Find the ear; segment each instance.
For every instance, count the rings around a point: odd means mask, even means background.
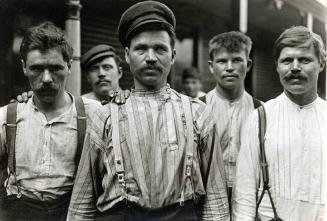
[[[252,66],[252,61],[253,60],[249,59],[247,61],[247,72],[249,72]]]
[[[118,67],[118,76],[119,74],[118,79],[120,79],[122,77],[123,73],[122,67]]]
[[[176,55],[176,49],[174,48],[172,52],[172,60],[171,64],[174,64]]]
[[[27,76],[26,64],[23,59],[22,61],[21,59],[22,68],[25,76]]]
[[[213,74],[214,74],[213,65],[213,61],[210,60],[208,61],[210,73]]]
[[[130,64],[129,53],[129,48],[127,47],[125,47],[125,59],[127,64]]]
[[[89,73],[85,73],[86,75],[86,76],[88,83],[92,84],[91,83],[91,79],[90,81]]]

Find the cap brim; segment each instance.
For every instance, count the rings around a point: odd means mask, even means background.
[[[107,52],[103,52],[98,54],[94,56],[90,59],[84,64],[82,65],[85,67],[86,67],[92,63],[94,61],[102,57],[107,57],[116,55],[115,54],[115,53],[111,51],[105,51]]]

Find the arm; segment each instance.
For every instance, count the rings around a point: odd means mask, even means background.
[[[229,211],[227,194],[225,174],[220,144],[220,140],[218,135],[218,131],[215,124],[210,117],[210,121],[204,123],[205,126],[204,133],[201,134],[201,154],[202,170],[204,175],[203,178],[205,186],[206,194],[204,201],[202,216],[202,220],[211,220],[209,221],[218,220],[229,220]]]
[[[0,107],[0,199],[6,196],[6,190],[4,184],[5,180],[7,179],[8,175],[7,171],[8,157],[6,149],[6,144],[5,146],[6,141],[5,137],[6,137],[5,123],[7,111],[5,110],[7,109],[6,107],[2,107],[1,109]]]
[[[241,136],[241,146],[239,154],[237,161],[236,182],[234,187],[233,198],[233,216],[235,221],[242,220],[242,221],[247,220],[252,221],[255,219],[256,207],[256,194],[259,183],[259,151],[258,128],[258,118],[256,110],[250,116],[246,123],[242,129]]]
[[[101,163],[103,162],[102,157],[103,157],[102,153],[98,147],[99,144],[93,141],[89,133],[88,133],[86,137],[80,163],[75,181],[70,204],[68,213],[67,220],[94,220],[97,211],[96,204],[99,193],[101,186],[101,177],[98,175],[101,174],[100,167]]]

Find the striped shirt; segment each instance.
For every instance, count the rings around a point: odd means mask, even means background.
[[[226,99],[221,96],[215,88],[206,95],[206,100],[207,104],[211,107],[216,119],[219,126],[220,137],[221,141],[221,145],[223,152],[223,157],[228,185],[228,187],[233,187],[235,180],[236,166],[236,162],[238,154],[240,147],[240,134],[241,128],[244,123],[250,114],[254,109],[253,98],[245,90],[243,93],[238,99],[231,101]]]
[[[283,220],[292,221],[318,221],[326,219],[325,207],[326,203],[326,173],[327,169],[326,165],[327,137],[327,102],[319,98],[310,104],[304,106],[300,106],[294,103],[283,93],[275,99],[269,101],[264,105],[267,115],[267,130],[265,136],[265,147],[267,160],[269,171],[269,180],[272,196],[277,209],[278,214]],[[255,111],[249,118],[242,132],[242,144],[237,163],[237,176],[234,195],[234,210],[235,220],[254,220],[256,204],[256,192],[259,185],[259,176],[260,172],[259,163],[258,115]],[[266,194],[260,206],[259,214],[263,221],[272,219],[273,215],[268,195]]]
[[[26,103],[19,103],[17,107],[16,157],[16,165],[17,181],[21,189],[22,194],[30,198],[45,201],[56,199],[68,192],[72,190],[74,180],[75,162],[75,158],[77,147],[77,115],[74,103],[74,99],[69,109],[64,113],[48,121],[43,113],[34,105],[33,97]],[[6,132],[7,106],[0,108],[0,167],[4,170],[0,171],[1,192],[4,192],[4,180],[6,177],[1,176],[7,170],[6,161],[8,156],[5,145],[6,141]],[[83,98],[86,114],[88,116],[102,106],[97,102]],[[17,194],[17,187],[13,176],[10,176],[9,183],[6,190],[7,194]]]
[[[122,157],[125,169],[126,191],[126,198],[144,208],[155,209],[181,202],[181,195],[183,187],[183,170],[185,159],[186,130],[185,113],[181,101],[181,95],[167,86],[155,92],[133,91],[125,104],[119,106],[119,126]],[[73,192],[68,218],[70,220],[79,220],[92,219],[97,211],[107,211],[124,198],[116,174],[112,141],[112,128],[110,116],[112,104],[107,104],[92,117],[93,121],[87,135],[81,162]],[[225,220],[229,219],[225,179],[221,151],[217,137],[216,126],[209,111],[201,101],[191,99],[191,105],[194,124],[194,143],[192,165],[192,182],[186,182],[184,194],[185,200],[191,200],[194,192],[202,196],[206,194],[203,215],[203,220]],[[209,172],[207,186],[203,186],[203,181],[207,171],[210,154],[213,155]]]

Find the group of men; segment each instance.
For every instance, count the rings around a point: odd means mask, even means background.
[[[121,17],[118,29],[119,40],[125,49],[125,59],[134,77],[134,85],[123,104],[110,102],[102,106],[99,101],[110,99],[109,91],[120,91],[118,82],[122,75],[121,60],[112,46],[98,45],[82,55],[82,67],[94,91],[81,97],[75,97],[64,89],[72,61],[72,49],[62,31],[52,24],[44,23],[27,31],[20,49],[24,73],[28,79],[34,94],[26,103],[12,103],[0,109],[0,220],[122,220],[135,221],[230,220],[280,220],[313,221],[325,219],[326,189],[326,155],[327,139],[324,134],[327,130],[326,102],[317,96],[318,75],[324,68],[326,55],[322,39],[304,27],[293,27],[283,32],[275,43],[275,63],[284,91],[280,96],[265,103],[259,102],[244,90],[244,79],[252,64],[249,56],[252,46],[252,40],[242,33],[234,31],[220,34],[212,38],[209,43],[209,69],[216,82],[215,88],[206,95],[196,99],[178,93],[167,84],[167,78],[175,59],[176,52],[174,48],[176,20],[172,11],[164,4],[152,1],[138,2],[126,10]]]

